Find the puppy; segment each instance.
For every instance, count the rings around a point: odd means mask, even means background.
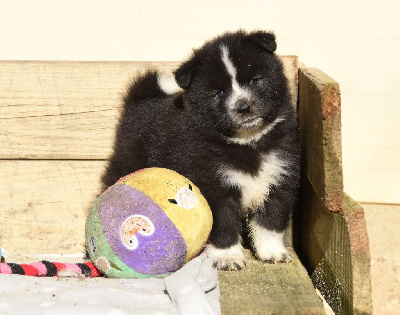
[[[170,80],[156,71],[149,71],[140,77],[129,87],[117,129],[114,150],[102,179],[104,187],[114,184],[120,177],[140,169],[150,167],[162,167],[172,169],[192,180],[201,190],[212,208],[214,222],[209,240],[205,250],[208,255],[217,258],[219,269],[235,270],[246,267],[242,244],[242,232],[248,231],[256,255],[260,260],[268,262],[288,262],[292,259],[284,244],[284,231],[287,226],[291,209],[297,197],[299,182],[300,162],[298,127],[291,105],[291,100],[282,64],[275,54],[276,44],[274,33],[260,31],[248,33],[240,31],[225,34],[205,43],[201,48],[194,50],[193,55],[174,72],[175,80]]]

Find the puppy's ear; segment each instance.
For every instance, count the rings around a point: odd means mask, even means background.
[[[186,89],[189,87],[192,80],[195,69],[196,62],[194,57],[192,57],[192,58],[185,62],[177,69],[174,72],[175,79],[177,83],[182,89]]]
[[[270,32],[258,31],[254,32],[253,32],[248,35],[249,40],[266,50],[271,53],[272,53],[276,50],[277,46],[274,33]]]

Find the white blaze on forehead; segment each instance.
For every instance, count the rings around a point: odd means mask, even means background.
[[[234,105],[239,98],[250,98],[250,93],[246,90],[240,86],[237,80],[237,70],[229,56],[229,50],[227,46],[223,45],[220,46],[221,52],[221,58],[227,72],[231,78],[232,90],[233,91],[230,102],[229,100],[227,104]]]
[[[238,83],[236,78],[237,72],[237,71],[233,63],[229,57],[229,51],[226,45],[221,45],[220,50],[221,48],[222,56],[222,60],[226,68],[227,72],[230,76],[232,80],[232,84],[238,86]]]

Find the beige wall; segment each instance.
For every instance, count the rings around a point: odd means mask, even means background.
[[[181,60],[189,54],[192,48],[200,45],[206,39],[224,31],[241,28],[274,30],[278,39],[278,54],[296,54],[306,65],[320,68],[339,82],[342,93],[343,121],[343,149],[345,189],[355,200],[367,202],[400,203],[400,93],[398,89],[400,64],[400,5],[398,1],[339,0],[334,2],[318,1],[214,1],[204,0],[195,2],[174,0],[164,1],[150,1],[116,0],[112,1],[90,0],[68,1],[42,0],[0,0],[0,60]]]

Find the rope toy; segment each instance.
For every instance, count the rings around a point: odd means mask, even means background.
[[[78,263],[67,263],[53,262],[42,260],[43,261],[27,264],[5,263],[0,263],[0,274],[16,274],[28,276],[47,277],[67,277],[73,275],[81,275],[88,278],[97,277],[101,275],[101,274],[92,262]]]

